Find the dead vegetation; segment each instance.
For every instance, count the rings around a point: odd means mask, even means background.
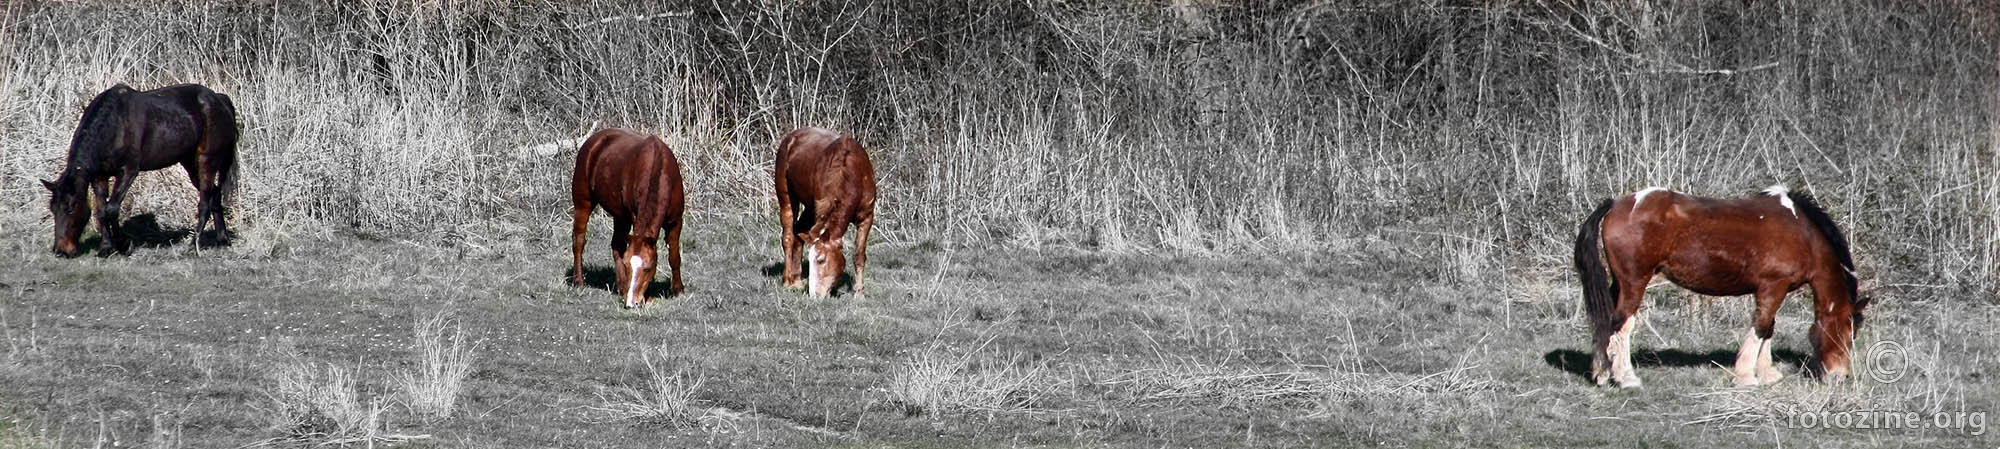
[[[1681,1],[1636,7],[1572,2],[1353,4],[1334,2],[251,2],[199,0],[162,3],[37,2],[0,5],[0,189],[0,249],[27,261],[0,268],[0,415],[0,446],[88,446],[96,436],[172,427],[207,439],[277,445],[482,444],[471,434],[549,446],[959,444],[1179,446],[1360,444],[1557,446],[1663,444],[1734,447],[1748,431],[1791,445],[1870,440],[1874,434],[1790,432],[1780,418],[1804,412],[1874,407],[1930,411],[1992,408],[1978,378],[1993,366],[1992,281],[2000,278],[1996,10],[1978,2]],[[1583,340],[1567,258],[1576,220],[1595,199],[1652,185],[1722,196],[1779,183],[1814,192],[1850,232],[1868,293],[1880,296],[1861,339],[1923,347],[1895,385],[1727,390],[1700,354],[1659,367],[1648,392],[1594,390],[1566,369]],[[126,258],[61,260],[47,256],[39,179],[56,172],[83,101],[118,81],[141,87],[199,81],[235,97],[245,124],[235,247],[196,258],[172,244]],[[564,240],[565,156],[580,135],[610,125],[664,134],[689,173],[691,293],[644,312],[615,312],[597,291],[562,287],[553,250]],[[773,137],[802,124],[852,130],[870,147],[883,177],[881,253],[869,297],[806,303],[754,275],[772,259],[768,161]],[[1725,308],[1668,312],[1645,324],[1642,347],[1728,348],[1744,314]],[[185,228],[194,204],[180,172],[144,174],[126,210]],[[308,355],[259,353],[264,337],[327,341]],[[1803,346],[1799,309],[1781,311],[1781,344]],[[433,297],[412,290],[466,297],[452,316],[427,314]]]

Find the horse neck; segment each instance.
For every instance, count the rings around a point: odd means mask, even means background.
[[[68,151],[64,177],[88,175],[100,169],[103,155],[112,151],[119,127],[127,108],[128,98],[134,91],[122,83],[96,96],[86,108],[74,134]]]
[[[633,226],[629,235],[647,238],[655,238],[666,219],[666,209],[662,206],[663,200],[671,191],[665,176],[646,176],[646,182],[637,183],[641,186],[637,191],[637,197],[631,200]],[[658,170],[656,166],[647,168],[648,173]],[[655,163],[664,163],[663,160]]]
[[[845,196],[850,196],[854,180],[848,158],[849,153],[846,147],[836,143],[825,159],[826,165],[822,173],[822,183],[830,192]]]
[[[58,189],[68,193],[80,194],[86,192],[89,184],[89,177],[84,166],[77,163],[73,156],[72,160],[54,182]]]
[[[1844,266],[1832,257],[1828,257],[1821,272],[1830,279],[1831,287],[1827,292],[1821,293],[1816,290],[1816,294],[1832,295],[1830,297],[1836,299],[1844,298],[1847,304],[1859,304],[1858,279],[1853,271],[1848,267]]]

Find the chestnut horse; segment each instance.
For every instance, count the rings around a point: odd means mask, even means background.
[[[239,124],[230,97],[196,84],[182,84],[141,92],[120,83],[98,94],[86,107],[71,142],[65,167],[56,180],[41,182],[51,193],[49,205],[55,227],[53,251],[68,258],[79,254],[78,242],[89,220],[92,193],[96,199],[97,230],[106,243],[97,250],[100,256],[128,249],[125,237],[116,230],[122,201],[140,172],[163,169],[177,164],[185,169],[199,196],[194,243],[199,250],[202,231],[212,219],[219,243],[230,239],[224,218],[223,193],[233,186]]]
[[[810,279],[810,294],[819,297],[829,296],[844,268],[842,237],[849,224],[857,225],[853,292],[863,292],[865,272],[867,239],[873,223],[877,191],[873,167],[866,152],[853,138],[823,128],[802,128],[788,133],[780,142],[775,160],[774,181],[779,210],[784,256],[783,284],[789,288],[799,288],[802,283],[798,262],[800,247],[804,246],[809,258],[806,277]]]
[[[672,271],[671,294],[678,294],[684,290],[681,273],[680,244],[684,207],[684,188],[680,167],[670,148],[659,138],[620,129],[604,129],[590,135],[579,149],[573,175],[572,191],[573,213],[573,268],[569,283],[580,286],[584,283],[582,256],[586,241],[585,232],[594,208],[602,208],[613,220],[611,246],[617,285],[622,291],[624,308],[636,308],[652,301],[645,294],[657,270],[657,243],[663,230],[668,248],[668,262]]]
[[[1612,381],[1625,388],[1642,384],[1632,369],[1630,339],[1647,285],[1657,272],[1692,292],[1714,296],[1756,295],[1751,327],[1739,349],[1733,369],[1734,384],[1744,386],[1776,383],[1782,376],[1772,364],[1772,336],[1775,317],[1786,294],[1803,286],[1812,286],[1816,319],[1810,332],[1817,355],[1817,372],[1824,380],[1837,382],[1846,376],[1854,331],[1859,327],[1867,299],[1857,295],[1857,282],[1847,240],[1833,221],[1808,195],[1790,192],[1781,184],[1747,199],[1718,199],[1692,196],[1656,187],[1604,202],[1583,222],[1575,247],[1575,264],[1583,284],[1585,302],[1594,326],[1593,378],[1600,386]]]

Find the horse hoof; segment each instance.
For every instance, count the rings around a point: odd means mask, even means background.
[[[1735,387],[1752,387],[1760,385],[1760,380],[1755,376],[1734,376],[1732,382]]]
[[[1641,380],[1636,376],[1628,376],[1615,379],[1620,388],[1637,388],[1642,386]]]
[[[1783,374],[1773,369],[1760,372],[1757,377],[1757,380],[1763,385],[1774,385],[1780,381],[1784,377]]]

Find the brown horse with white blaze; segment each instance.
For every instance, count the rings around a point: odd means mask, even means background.
[[[843,271],[842,238],[849,224],[856,225],[855,274],[852,291],[863,292],[865,272],[867,239],[874,220],[877,187],[872,164],[865,150],[851,137],[823,128],[803,128],[788,133],[780,142],[775,160],[774,181],[779,210],[784,256],[783,284],[796,289],[804,284],[798,263],[803,246],[809,259],[805,278],[810,278],[810,294],[819,298],[831,295],[835,282]]]
[[[569,282],[581,286],[584,281],[582,261],[587,224],[595,208],[601,208],[614,220],[611,243],[616,281],[626,308],[639,307],[651,301],[645,294],[657,270],[657,243],[663,230],[669,251],[668,262],[672,271],[671,294],[678,294],[684,290],[681,273],[680,244],[684,207],[684,188],[681,170],[671,149],[657,137],[620,129],[604,129],[590,135],[579,149],[573,175],[572,191],[573,211],[573,268]]]
[[[1751,327],[1744,339],[1732,370],[1735,385],[1773,384],[1783,377],[1772,363],[1773,330],[1776,314],[1786,294],[1803,286],[1812,286],[1816,318],[1810,331],[1817,361],[1816,371],[1825,380],[1837,382],[1847,374],[1853,337],[1868,301],[1857,294],[1857,282],[1847,240],[1831,218],[1806,194],[1790,192],[1780,184],[1750,198],[1720,199],[1692,196],[1656,187],[1604,202],[1583,222],[1575,245],[1575,263],[1584,287],[1586,306],[1594,324],[1592,377],[1599,386],[1614,381],[1623,388],[1642,384],[1632,367],[1630,340],[1647,285],[1656,273],[1693,292],[1714,296],[1756,295]]]

